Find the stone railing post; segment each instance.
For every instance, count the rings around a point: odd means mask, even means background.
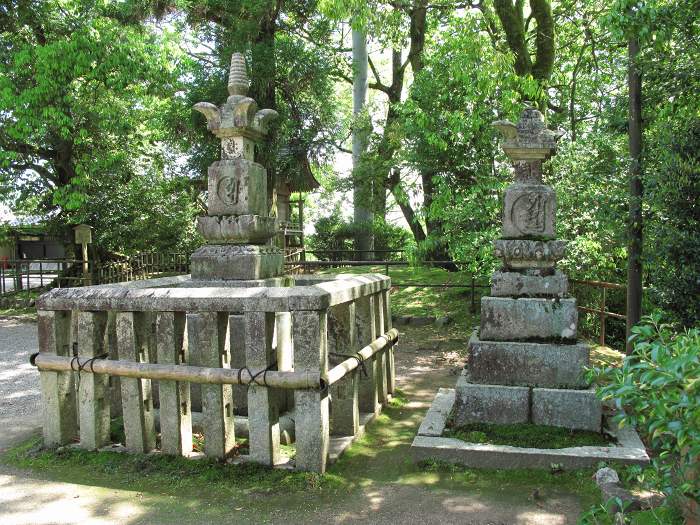
[[[78,435],[76,398],[74,376],[73,372],[40,371],[43,415],[43,439],[46,447],[67,444]],[[38,311],[38,328],[39,352],[48,354],[67,357],[71,355],[70,343],[71,315],[69,311]]]
[[[301,470],[307,470],[321,473],[325,472],[329,448],[329,403],[327,390],[295,390],[296,467]],[[294,368],[296,372],[304,371],[319,373],[326,378],[328,370],[327,339],[327,311],[292,311],[294,355]]]
[[[246,365],[246,351],[244,338],[245,332],[245,320],[243,314],[231,314],[229,318],[230,348],[231,358],[231,367],[235,369],[243,369]],[[247,385],[232,385],[232,395],[236,413],[242,415],[248,415],[248,389]]]
[[[143,379],[122,377],[120,383],[121,387],[123,420],[126,439],[126,446],[130,451],[145,453],[155,448],[156,441],[151,384],[150,379]],[[143,312],[118,312],[116,322],[118,354],[119,359],[143,363],[149,363],[148,346],[148,331],[150,327],[147,317]]]
[[[379,400],[379,376],[377,368],[378,366],[375,356],[364,362],[366,374],[360,377],[359,388],[359,397],[360,409],[362,413],[379,414],[381,407]],[[357,349],[361,348],[372,342],[377,337],[375,317],[374,296],[362,296],[356,300],[356,315]]]
[[[377,368],[378,403],[383,404],[388,401],[387,374],[387,349],[376,354]],[[379,337],[385,333],[384,313],[383,304],[383,298],[381,293],[373,294],[373,306],[375,329],[375,338]]]
[[[223,458],[229,454],[235,445],[233,401],[231,385],[215,384],[201,384],[201,390],[205,452],[206,456]],[[187,313],[188,343],[193,364],[205,367],[220,368],[230,368],[229,342],[228,331],[228,315],[215,312]]]
[[[109,375],[85,373],[80,376],[78,397],[79,401],[80,439],[80,447],[92,450],[99,448],[109,443],[110,439],[110,396]],[[107,325],[107,314],[103,312],[79,312],[78,317],[78,352],[80,357],[91,358],[102,355],[105,351],[105,337]]]
[[[186,455],[192,452],[192,429],[190,391],[190,385],[185,382],[168,381],[162,380],[159,385],[161,448],[163,453],[174,455]],[[185,334],[185,314],[181,312],[158,312],[156,319],[157,359],[159,364],[187,365],[189,360],[188,346]]]
[[[395,390],[395,359],[394,354],[395,350],[395,346],[392,346],[386,350],[386,375],[387,389],[389,394],[393,394]],[[379,295],[382,301],[384,328],[385,333],[389,331],[392,327],[392,323],[390,301],[390,296],[389,289],[382,291]]]
[[[250,457],[255,461],[267,465],[273,465],[280,462],[280,439],[279,412],[276,392],[264,385],[264,373],[258,376],[255,384],[248,385],[248,416]],[[276,359],[272,344],[273,333],[275,325],[275,314],[268,312],[245,312],[245,331],[244,340],[247,365],[249,369],[266,369],[275,363]]]
[[[348,436],[353,436],[357,434],[359,429],[359,378],[358,374],[361,368],[355,368],[344,379],[331,386],[331,431],[333,435]],[[337,354],[336,361],[341,362],[348,356],[358,351],[356,332],[356,306],[354,301],[332,308],[329,318],[329,334],[334,334],[335,340],[333,352]]]

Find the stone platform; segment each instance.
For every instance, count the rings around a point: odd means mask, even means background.
[[[602,409],[593,389],[560,389],[536,388],[470,383],[467,374],[463,373],[457,381],[454,417],[457,425],[480,422],[502,424],[536,423],[541,425],[562,427],[575,430],[601,431]]]
[[[506,469],[528,468],[549,469],[555,464],[560,468],[567,470],[597,466],[600,461],[614,461],[619,463],[645,465],[650,461],[643,444],[634,429],[630,427],[620,428],[613,424],[610,418],[605,418],[606,431],[612,434],[617,443],[607,447],[595,446],[587,446],[556,449],[546,449],[470,443],[454,438],[442,437],[449,417],[452,412],[456,397],[455,389],[440,388],[411,446],[411,454],[414,461],[437,460],[460,464],[471,468]]]
[[[589,366],[590,347],[584,343],[570,344],[559,344],[504,341],[482,341],[475,332],[469,342],[470,350],[465,368],[470,382],[482,384],[554,388],[586,388],[587,384],[583,375],[584,367]]]

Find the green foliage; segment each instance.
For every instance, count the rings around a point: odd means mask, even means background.
[[[319,218],[315,225],[316,233],[307,238],[307,245],[309,249],[322,251],[327,250],[341,250],[345,253],[319,254],[317,259],[324,260],[347,260],[353,258],[353,241],[358,228],[363,231],[370,230],[374,237],[374,249],[379,250],[402,250],[410,246],[410,233],[403,228],[392,225],[378,218],[371,224],[360,224],[344,220],[337,209],[329,216]],[[381,259],[395,260],[403,258],[401,253],[379,253],[376,258]]]
[[[624,359],[623,366],[591,370],[588,377],[602,383],[597,393],[604,401],[613,400],[618,408],[625,411],[616,418],[623,425],[634,425],[646,436],[650,445],[656,454],[653,466],[656,471],[658,488],[667,492],[677,491],[681,494],[698,499],[700,492],[699,479],[692,476],[700,460],[700,329],[696,328],[678,333],[674,332],[671,326],[663,323],[661,314],[654,314],[644,318],[641,324],[633,328],[634,352]]]
[[[144,248],[174,247],[192,240],[192,227],[183,227],[192,222],[193,209],[184,184],[165,170],[167,154],[164,148],[166,133],[163,118],[178,88],[182,61],[176,31],[149,25],[126,25],[115,16],[110,2],[87,2],[83,0],[47,0],[33,3],[20,3],[6,12],[0,11],[0,122],[0,199],[9,204],[17,215],[48,217],[56,224],[87,223],[95,227],[96,241],[108,248],[128,251]],[[180,194],[171,195],[177,186]]]

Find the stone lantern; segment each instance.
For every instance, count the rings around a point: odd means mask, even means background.
[[[255,280],[281,276],[283,269],[283,252],[269,243],[277,232],[276,218],[269,216],[267,200],[267,173],[265,168],[255,161],[255,147],[265,139],[270,122],[279,115],[273,109],[258,109],[257,103],[247,95],[250,82],[246,72],[245,60],[242,54],[234,52],[231,62],[228,85],[229,96],[222,107],[206,102],[200,102],[193,108],[206,116],[209,130],[221,140],[221,160],[216,161],[208,168],[208,215],[198,217],[197,229],[209,243],[194,252],[191,258],[192,280]]]

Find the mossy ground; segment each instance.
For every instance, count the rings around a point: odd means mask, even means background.
[[[508,445],[520,447],[555,449],[584,446],[609,446],[612,442],[606,435],[595,432],[581,431],[573,431],[562,428],[531,424],[506,425],[474,423],[457,427],[452,426],[447,429],[445,435],[468,442],[498,445]]]

